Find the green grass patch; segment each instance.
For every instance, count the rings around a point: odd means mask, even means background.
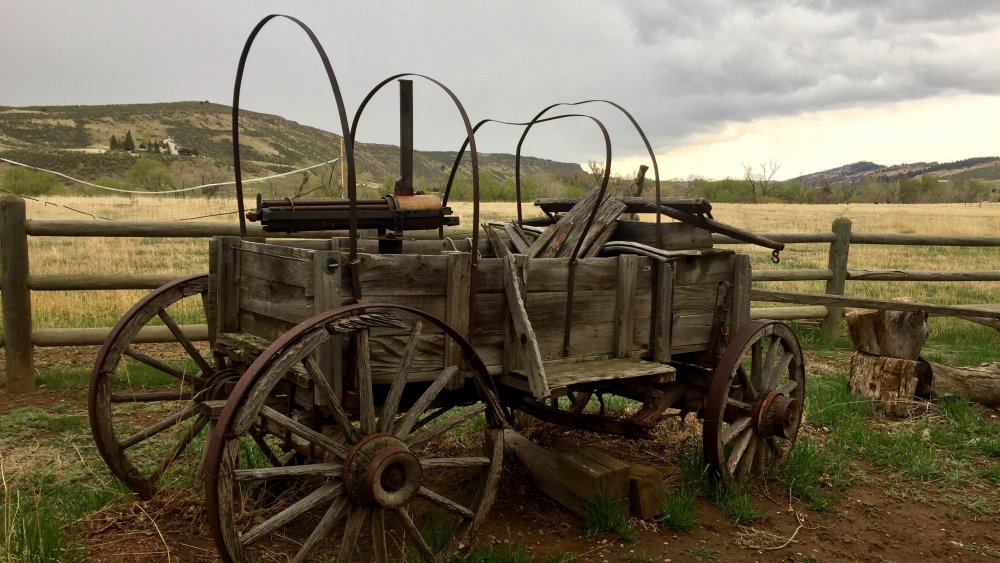
[[[636,541],[635,535],[630,530],[628,524],[628,499],[619,499],[613,497],[607,487],[600,487],[594,496],[589,499],[585,507],[585,522],[587,535],[592,537],[604,533],[613,533],[626,542],[631,543]]]
[[[811,509],[823,512],[831,510],[840,497],[840,491],[849,484],[849,460],[833,451],[824,451],[820,444],[801,438],[777,470],[777,475],[788,489],[793,497],[800,499]]]

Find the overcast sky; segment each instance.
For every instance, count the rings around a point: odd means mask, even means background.
[[[351,114],[376,82],[400,71],[431,75],[453,89],[473,119],[527,120],[548,103],[608,98],[629,109],[652,140],[663,178],[741,176],[743,163],[778,161],[782,179],[864,159],[886,164],[1000,154],[1000,2],[959,0],[750,0],[490,1],[286,2],[279,11],[298,17],[314,29],[330,56]],[[252,27],[279,4],[260,2],[141,2],[8,0],[0,17],[0,105],[104,104],[196,100],[230,104],[238,56]],[[250,55],[241,105],[340,133],[334,102],[319,60],[304,34],[288,21],[275,21],[264,28]],[[604,157],[601,136],[590,120],[575,119],[540,125],[527,140],[526,153],[553,159],[580,162]],[[432,84],[416,83],[416,145],[419,150],[456,150],[465,136],[458,115]],[[582,108],[605,122],[611,132],[617,173],[632,174],[645,150],[628,122],[604,106]],[[366,113],[358,135],[361,142],[398,143],[396,89],[387,89]],[[519,129],[489,125],[477,139],[483,152],[513,152]]]

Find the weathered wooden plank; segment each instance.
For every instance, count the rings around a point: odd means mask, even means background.
[[[471,254],[465,253],[453,253],[448,255],[448,265],[445,321],[460,334],[468,339],[470,327],[470,318],[473,314],[469,310],[471,264]],[[446,366],[456,366],[458,369],[452,381],[447,384],[447,389],[458,389],[463,386],[467,371],[463,369],[462,353],[456,342],[448,338],[444,352]]]
[[[557,256],[566,257],[571,257],[578,244],[576,240],[583,239],[576,256],[583,257],[596,256],[604,242],[610,238],[614,231],[617,218],[626,210],[624,204],[607,196],[599,205],[589,229],[584,232],[589,215],[581,218],[581,227],[579,232],[569,239]]]
[[[943,272],[920,270],[847,270],[847,280],[908,281],[1000,281],[1000,270],[957,271]]]
[[[674,306],[673,296],[676,290],[675,286],[676,266],[675,262],[658,262],[656,269],[656,280],[655,298],[653,302],[651,333],[649,348],[652,352],[653,361],[664,362],[671,360],[672,350],[672,337],[673,327],[672,314]]]
[[[714,313],[718,292],[718,284],[703,284],[683,286],[674,285],[673,292],[672,310],[674,314]]]
[[[633,329],[634,317],[633,299],[635,295],[636,278],[638,271],[637,256],[622,255],[618,257],[619,261],[619,272],[614,312],[614,318],[616,326],[615,333],[615,356],[621,358],[631,357],[634,331]]]
[[[686,257],[677,261],[677,270],[675,278],[675,286],[702,284],[716,284],[723,281],[731,282],[733,278],[733,262],[735,254],[729,252],[695,257]]]
[[[256,291],[250,287],[252,278],[245,276],[242,280],[239,290],[240,298],[240,310],[293,323],[297,323],[314,315],[314,307],[312,298],[306,298],[300,294],[298,299],[282,299],[283,296],[292,296],[295,286],[283,285],[282,289],[292,289],[292,291],[278,291],[271,293]],[[279,286],[273,286],[274,290]]]
[[[546,377],[552,395],[564,394],[568,386],[599,381],[606,381],[639,378],[651,378],[651,382],[662,383],[673,381],[675,377],[675,370],[671,365],[626,358],[615,358],[572,362],[545,362]],[[511,371],[511,376],[526,379],[527,375],[522,371]]]
[[[506,241],[505,241],[500,237],[495,228],[488,224],[484,223],[483,226],[483,231],[487,238],[495,256],[499,258],[503,258],[511,254],[511,250]]]
[[[696,314],[692,315],[675,315],[673,318],[671,340],[671,346],[674,348],[686,346],[699,345],[705,346],[709,342],[714,320],[714,314]]]
[[[535,444],[525,437],[512,430],[504,430],[504,441],[507,451],[513,453],[527,468],[536,487],[545,494],[576,513],[583,515],[589,496],[585,484],[565,475],[558,460],[560,454],[553,452]]]
[[[547,228],[532,244],[527,254],[532,257],[556,257],[566,240],[570,236],[572,231],[576,230],[582,234],[586,217],[597,203],[601,188],[595,187],[565,214],[561,217],[557,223]]]
[[[312,314],[319,314],[340,307],[344,301],[341,292],[342,284],[342,267],[328,268],[327,264],[330,259],[335,259],[339,253],[331,251],[319,251],[314,254],[313,265],[314,294],[312,302]],[[340,397],[342,393],[343,377],[343,370],[339,369],[343,345],[341,337],[335,337],[319,345],[314,354],[314,359],[323,377],[336,397]],[[316,398],[322,398],[322,393]]]
[[[311,295],[313,290],[312,260],[303,258],[281,257],[256,252],[245,248],[237,247],[240,255],[240,276],[251,276],[292,285],[297,285],[305,288],[307,295]],[[245,240],[243,244],[249,244]]]
[[[503,227],[518,253],[527,254],[532,242],[526,235],[524,231],[515,223],[507,223]]]
[[[240,329],[248,333],[268,340],[273,341],[292,328],[296,323],[285,321],[271,317],[259,315],[251,311],[241,310],[238,314],[238,325]]]
[[[505,293],[503,297],[503,320],[504,326],[502,364],[504,373],[523,367],[524,359],[514,320],[511,313],[509,298]],[[516,282],[518,295],[526,295],[526,284],[528,260],[505,260],[504,264],[511,270]],[[477,318],[477,326],[483,329],[487,329],[486,323]],[[481,299],[476,301],[481,304]]]
[[[534,331],[528,317],[520,290],[519,272],[523,271],[524,266],[527,262],[527,257],[522,255],[511,255],[506,258],[505,285],[508,307],[514,329],[515,343],[520,342],[524,366],[532,393],[537,398],[543,398],[550,395],[538,342]]]
[[[239,319],[239,308],[240,256],[236,249],[239,239],[234,237],[224,237],[218,239],[218,273],[214,290],[218,296],[217,303],[217,326],[219,332],[235,332],[240,330]]]

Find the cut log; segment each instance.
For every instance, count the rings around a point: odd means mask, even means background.
[[[929,334],[926,312],[916,311],[896,311],[881,309],[851,309],[845,315],[853,345],[856,351],[879,356],[909,360],[915,360],[919,357],[921,349]],[[912,302],[907,297],[893,301]]]
[[[850,389],[853,396],[875,400],[886,413],[892,416],[903,417],[907,416],[917,388],[921,363],[915,360],[908,360],[874,355],[859,351],[852,355],[851,364]]]
[[[981,405],[994,406],[1000,405],[1000,363],[993,363],[978,367],[953,367],[934,362],[926,361],[926,365],[930,367],[931,375],[930,391],[933,396],[940,397],[951,395],[959,396]]]

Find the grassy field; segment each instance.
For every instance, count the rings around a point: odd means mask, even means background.
[[[917,233],[931,235],[990,236],[1000,232],[1000,205],[968,206],[960,204],[934,205],[765,205],[717,204],[713,212],[717,219],[756,232],[829,232],[835,217],[850,217],[854,233]],[[38,275],[86,273],[127,274],[151,273],[182,274],[207,271],[207,242],[203,240],[134,238],[109,239],[93,238],[37,238],[30,239],[31,272]],[[965,270],[989,269],[1000,264],[1000,248],[852,245],[848,267],[855,269]],[[32,296],[36,328],[110,326],[143,292],[37,292]],[[905,296],[934,303],[950,304],[997,303],[996,282],[925,283],[921,282],[849,282],[846,294],[882,298]],[[28,218],[81,218],[79,210],[125,220],[151,216],[172,217],[176,210],[142,205],[126,198],[53,198],[44,202],[28,201]],[[751,255],[754,269],[799,268],[826,268],[828,247],[824,244],[795,244],[783,251],[781,264],[771,264],[767,249],[741,245],[738,249]],[[514,203],[484,203],[480,220],[506,220],[517,216]],[[225,209],[221,201],[186,198],[174,204],[188,211]],[[805,291],[822,291],[824,282],[783,282],[766,284],[761,287]],[[471,223],[472,205],[456,201],[451,205],[466,226]],[[539,214],[531,204],[525,208],[526,217]],[[465,231],[452,236],[468,236]],[[233,215],[222,218],[234,221]]]

